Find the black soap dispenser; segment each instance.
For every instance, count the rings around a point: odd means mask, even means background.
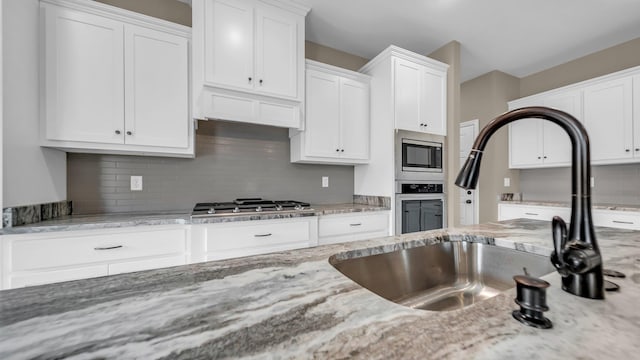
[[[553,328],[552,322],[542,314],[550,309],[546,304],[546,289],[551,285],[543,280],[526,275],[517,275],[512,278],[516,281],[517,295],[515,301],[521,308],[512,312],[512,316],[517,320],[527,325],[538,328],[545,329]]]

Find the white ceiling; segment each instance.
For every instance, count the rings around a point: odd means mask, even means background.
[[[635,38],[640,37],[640,0],[304,0],[312,9],[307,18],[306,38],[311,41],[367,58],[372,58],[389,45],[393,44],[421,54],[428,54],[454,39],[461,43],[461,80],[465,81],[493,70],[499,70],[518,77],[525,76]]]

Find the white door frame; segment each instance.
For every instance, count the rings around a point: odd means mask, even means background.
[[[473,224],[479,224],[479,194],[480,186],[479,181],[474,192],[472,200],[474,204],[474,217]],[[464,127],[473,127],[473,134],[477,137],[479,130],[479,119],[474,119],[469,121],[461,122],[459,126],[461,130]],[[467,154],[460,156],[460,162],[459,167],[462,167],[466,158],[469,155]],[[465,189],[461,189],[458,197],[459,203],[464,193]],[[459,145],[463,142],[461,142],[459,138]],[[458,149],[458,153],[460,153],[460,149]],[[458,220],[460,217],[458,213]],[[461,131],[458,133],[461,134]]]

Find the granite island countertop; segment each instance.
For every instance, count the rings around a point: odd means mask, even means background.
[[[88,230],[153,225],[177,225],[207,224],[225,222],[282,219],[307,216],[317,216],[352,213],[390,210],[390,207],[352,203],[344,203],[342,204],[334,204],[312,205],[309,211],[276,213],[272,212],[258,213],[249,213],[199,218],[191,218],[189,210],[154,212],[115,213],[105,214],[75,215],[65,216],[50,220],[24,225],[0,229],[0,235],[38,233],[58,231]]]
[[[560,277],[556,272],[543,277],[553,285],[546,292],[550,311],[544,314],[553,321],[554,329],[542,330],[525,326],[512,319],[514,288],[460,310],[437,312],[410,309],[385,300],[347,279],[328,263],[329,256],[354,257],[444,241],[476,241],[543,254],[551,252],[550,222],[520,219],[462,228],[433,231],[249,257],[12,290],[0,291],[0,359],[166,358],[170,359],[251,358],[305,358],[452,359],[577,358],[590,359],[633,358],[640,354],[640,313],[636,310],[640,297],[640,232],[609,228],[595,228],[606,268],[621,271],[628,277],[613,280],[622,287],[619,293],[608,293],[605,301],[579,298],[560,290]]]

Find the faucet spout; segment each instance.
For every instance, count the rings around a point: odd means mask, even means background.
[[[490,137],[500,128],[507,124],[521,119],[536,118],[553,122],[567,132],[572,144],[572,208],[570,226],[567,234],[566,225],[560,217],[554,217],[552,229],[554,240],[554,251],[551,256],[551,261],[562,276],[562,289],[577,296],[594,299],[604,299],[604,294],[601,256],[593,227],[591,211],[590,176],[590,152],[588,135],[583,125],[571,115],[565,112],[545,107],[526,107],[502,114],[485,126],[475,140],[470,153],[455,182],[460,187],[467,189],[475,189],[479,175],[479,170],[483,152]]]

